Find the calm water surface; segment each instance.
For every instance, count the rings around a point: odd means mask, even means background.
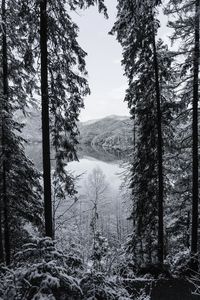
[[[93,169],[97,167],[101,169],[106,176],[106,180],[109,184],[109,185],[113,190],[118,191],[121,184],[121,177],[120,175],[123,170],[120,166],[122,159],[121,155],[117,152],[105,150],[105,149],[87,146],[88,147],[84,146],[78,153],[79,161],[75,161],[68,164],[68,169],[75,175],[81,175],[79,182],[79,186],[83,186],[88,176],[93,170]],[[34,162],[37,168],[42,172],[42,160],[41,147],[41,143],[35,143],[27,146],[26,150],[28,155]],[[53,160],[52,163],[53,166]]]

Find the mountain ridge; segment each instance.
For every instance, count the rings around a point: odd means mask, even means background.
[[[104,116],[104,117],[96,119],[91,119],[84,121],[82,121],[78,122],[84,125],[89,125],[97,122],[104,119],[113,118],[120,120],[126,119],[130,117],[126,116],[115,115],[114,114],[112,115]]]
[[[95,146],[99,146],[105,148],[120,150],[125,150],[131,146],[132,142],[132,122],[129,117],[123,116],[114,116],[113,115],[97,120],[92,123],[79,123],[80,137],[80,144]]]
[[[78,126],[80,133],[79,140],[80,144],[84,144],[88,146],[95,146],[113,149],[123,150],[131,146],[132,140],[132,122],[129,117],[126,116],[110,115],[103,118],[91,120],[83,122],[78,122]],[[22,135],[26,139],[31,143],[42,143],[41,122],[41,117],[39,111],[33,111],[28,117],[24,119],[25,124]]]

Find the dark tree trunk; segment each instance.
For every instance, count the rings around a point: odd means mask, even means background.
[[[44,193],[44,198],[45,220],[45,232],[46,236],[53,238],[52,211],[52,205],[51,184],[51,176],[50,153],[50,143],[49,120],[49,108],[48,85],[48,62],[47,39],[47,32],[48,28],[47,21],[48,17],[47,16],[47,0],[41,0],[40,3],[40,36],[41,58],[41,84],[42,106],[42,133],[43,155],[43,171]]]
[[[5,253],[5,257],[6,265],[9,265],[10,263],[10,233],[8,216],[9,214],[9,206],[7,194],[6,179],[6,164],[4,160],[3,165],[3,202],[4,208],[3,212],[4,216],[4,241]]]
[[[184,243],[189,250],[190,248],[190,230],[191,218],[191,214],[189,211],[187,214],[187,226],[186,237],[187,238],[183,237],[184,241],[183,239],[183,245]]]
[[[2,199],[0,199],[0,263],[3,263],[4,261],[4,255],[3,242],[3,238],[2,223],[2,210],[3,212],[2,205]]]
[[[3,235],[2,226],[3,218],[2,220],[3,204],[3,162],[4,158],[3,151],[3,105],[4,101],[3,94],[3,82],[2,63],[2,52],[0,54],[0,60],[1,64],[0,71],[0,126],[1,130],[0,141],[0,156],[1,160],[0,165],[0,263],[4,262],[4,258],[3,239]],[[2,51],[2,47],[1,50]]]
[[[193,122],[192,126],[193,146],[193,171],[192,194],[192,232],[191,247],[191,251],[192,257],[196,255],[198,251],[198,201],[199,203],[198,196],[198,103],[199,97],[198,93],[199,85],[198,81],[199,73],[199,56],[200,52],[199,45],[199,14],[200,0],[196,0],[195,5],[196,5],[195,28],[195,36],[194,59],[194,67],[193,90]],[[198,268],[198,263],[196,259],[192,259],[192,269],[196,271]]]
[[[158,137],[157,146],[158,168],[158,260],[160,264],[163,264],[164,252],[164,247],[163,216],[163,198],[164,194],[163,181],[163,149],[162,128],[162,122],[161,101],[160,87],[159,78],[159,71],[157,53],[156,43],[155,36],[155,31],[153,27],[153,49],[154,61],[155,83],[156,95],[157,117],[157,132],[158,134],[157,139]],[[152,14],[152,18],[153,20],[153,16]]]
[[[2,0],[2,10],[3,30],[2,34],[3,40],[2,46],[3,74],[3,110],[2,131],[2,140],[3,158],[2,175],[3,179],[2,183],[3,187],[2,186],[3,194],[3,199],[4,231],[4,240],[5,254],[6,264],[9,265],[10,263],[10,234],[8,217],[9,211],[9,205],[8,201],[9,201],[7,194],[7,185],[6,178],[7,172],[6,168],[7,168],[5,159],[7,158],[5,140],[5,129],[7,120],[4,116],[6,111],[8,111],[7,107],[8,95],[9,91],[8,90],[8,73],[7,52],[7,46],[6,25],[6,11],[5,0]]]
[[[3,240],[2,221],[3,221],[2,217],[3,207],[3,162],[4,158],[3,151],[3,104],[3,87],[0,81],[0,95],[1,97],[0,102],[1,100],[0,107],[0,122],[1,122],[0,126],[1,130],[0,143],[0,156],[2,160],[1,159],[0,166],[0,263],[4,262],[4,257]],[[2,72],[0,72],[0,77],[2,80]],[[2,54],[0,57],[1,63],[2,61]]]

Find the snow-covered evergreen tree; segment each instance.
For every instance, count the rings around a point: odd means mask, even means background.
[[[28,67],[24,59],[24,55],[27,49],[26,41],[23,40],[23,33],[19,31],[20,22],[17,17],[16,8],[18,4],[11,1],[2,1],[1,8],[1,28],[0,37],[1,41],[0,52],[0,65],[1,88],[0,94],[1,98],[1,105],[0,109],[1,117],[1,180],[0,184],[1,202],[1,219],[4,236],[4,251],[6,263],[9,264],[11,256],[23,243],[29,235],[25,228],[25,224],[30,223],[42,227],[42,222],[41,215],[42,211],[40,179],[40,175],[34,167],[32,162],[26,157],[24,147],[24,140],[19,136],[23,125],[16,121],[15,114],[20,111],[25,113],[25,107],[29,105],[28,99],[29,89],[31,85],[31,76],[27,75]]]
[[[198,121],[199,84],[199,55],[200,51],[199,34],[199,24],[200,16],[199,18],[200,5],[199,1],[191,1],[187,0],[183,1],[178,1],[170,0],[167,5],[166,12],[171,18],[169,25],[174,31],[172,35],[172,41],[179,41],[179,48],[175,55],[181,57],[181,62],[178,63],[180,72],[181,78],[178,88],[178,93],[185,108],[185,112],[181,112],[188,118],[188,123],[189,127],[182,130],[182,140],[181,159],[183,162],[183,157],[188,155],[188,151],[191,151],[191,160],[187,163],[189,167],[187,171],[181,162],[180,167],[183,171],[188,173],[188,178],[184,184],[185,175],[183,180],[179,179],[182,184],[181,191],[182,189],[182,200],[186,197],[192,199],[191,230],[191,252],[192,256],[197,254],[198,250],[198,214],[199,174],[199,165],[198,140],[199,142],[198,133],[199,128]],[[197,263],[192,260],[192,268],[197,269]],[[185,218],[187,221],[187,211]],[[183,146],[186,150],[184,152]]]
[[[51,189],[50,144],[52,145],[55,151],[54,158],[56,162],[55,172],[54,176],[58,176],[59,186],[63,188],[63,195],[67,192],[70,196],[74,197],[76,193],[73,179],[68,172],[66,166],[69,161],[77,160],[76,150],[78,142],[77,139],[78,133],[77,123],[81,108],[84,108],[83,98],[89,93],[89,89],[86,77],[85,59],[86,53],[79,45],[77,41],[78,32],[78,28],[70,16],[70,10],[83,9],[93,5],[97,4],[100,12],[103,12],[107,17],[106,8],[103,0],[99,1],[69,1],[63,0],[61,1],[37,1],[27,2],[22,4],[22,18],[24,21],[26,33],[30,46],[32,59],[32,67],[38,66],[38,59],[41,58],[41,63],[40,67],[41,78],[37,81],[41,83],[42,109],[43,154],[44,180],[45,223],[50,222],[46,228],[46,235],[49,227],[49,235],[53,235],[51,227],[52,219],[51,209],[52,203]]]
[[[55,244],[51,239],[45,238],[47,239],[37,239],[23,246],[20,252],[17,253],[15,257],[15,264],[9,269],[1,269],[0,289],[1,297],[4,299],[41,299],[82,299],[82,292],[78,283],[77,279],[74,275],[74,269],[68,263],[68,257],[66,256],[60,251],[56,249]]]
[[[162,231],[162,215],[160,210],[164,204],[160,202],[160,182],[159,153],[158,143],[160,137],[158,133],[158,88],[160,95],[160,115],[162,134],[162,148],[166,149],[171,142],[173,137],[173,129],[170,124],[176,109],[171,88],[173,80],[172,59],[170,53],[165,45],[160,40],[154,45],[155,39],[159,23],[156,17],[156,7],[160,1],[118,1],[118,18],[111,32],[117,34],[117,39],[121,44],[123,48],[123,57],[122,64],[129,82],[129,86],[126,92],[125,100],[128,104],[130,110],[131,116],[135,121],[136,130],[133,130],[136,138],[134,149],[132,156],[130,186],[132,193],[132,201],[133,201],[131,218],[134,225],[134,231],[130,239],[129,248],[133,253],[138,265],[149,263],[161,262],[160,253],[160,240],[158,232]],[[166,186],[166,179],[163,186]],[[166,174],[163,170],[163,176]],[[155,66],[156,61],[157,69]]]

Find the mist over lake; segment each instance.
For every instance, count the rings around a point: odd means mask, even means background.
[[[90,146],[86,146],[82,145],[78,152],[78,157],[79,161],[68,162],[67,169],[71,172],[76,176],[81,175],[78,182],[78,186],[80,187],[84,185],[84,181],[94,168],[98,167],[102,170],[106,177],[107,182],[108,181],[111,188],[116,191],[119,191],[122,180],[121,175],[122,171],[123,173],[122,163],[124,155],[120,151],[112,150],[110,151],[101,147]],[[30,144],[26,146],[26,151],[29,158],[33,160],[37,168],[42,172],[42,157],[41,150],[42,152],[42,147],[41,143],[33,143],[35,144],[30,143]],[[54,166],[54,162],[52,159],[52,167]]]

